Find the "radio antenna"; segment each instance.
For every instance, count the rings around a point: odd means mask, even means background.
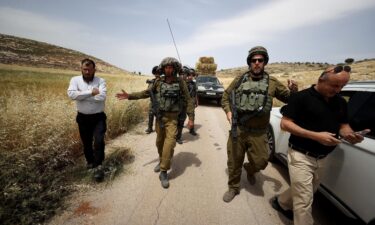
[[[174,37],[170,24],[168,19],[167,17],[167,21],[170,32],[172,37],[173,41],[177,54],[178,58],[181,64],[181,62],[180,55],[179,54],[176,43]]]

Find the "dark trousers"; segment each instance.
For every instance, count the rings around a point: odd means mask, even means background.
[[[148,128],[149,130],[153,130],[153,126],[154,116],[155,118],[154,113],[151,107],[153,106],[150,106],[149,114],[148,115],[148,120],[149,118],[148,123]]]
[[[177,132],[176,139],[180,139],[182,135],[182,131],[184,126],[184,123],[187,117],[186,111],[186,107],[183,107],[179,114],[178,115],[177,128]]]
[[[86,114],[78,113],[76,119],[79,129],[80,136],[83,144],[84,152],[85,157],[88,164],[92,164],[95,166],[101,165],[103,161],[105,156],[104,151],[105,147],[105,143],[104,138],[106,130],[106,116],[104,112],[100,113],[94,114]]]

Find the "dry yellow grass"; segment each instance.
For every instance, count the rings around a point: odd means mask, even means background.
[[[63,198],[69,191],[69,182],[71,175],[68,171],[78,166],[77,159],[82,153],[77,125],[75,121],[76,109],[74,101],[69,99],[66,92],[71,77],[79,74],[81,72],[0,65],[0,147],[0,166],[2,171],[0,177],[0,192],[5,194],[0,195],[0,220],[5,224],[26,224],[39,223],[50,217],[59,206]],[[96,74],[107,81],[107,91],[106,109],[108,130],[107,135],[107,140],[113,138],[126,131],[141,120],[148,105],[148,100],[136,101],[118,101],[114,94],[122,89],[129,91],[142,90],[146,88],[145,77],[135,76],[124,74]]]

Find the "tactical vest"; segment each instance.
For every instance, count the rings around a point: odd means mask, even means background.
[[[235,101],[237,109],[239,113],[244,113],[249,114],[256,116],[260,116],[270,112],[272,108],[273,98],[268,94],[269,78],[268,74],[264,73],[263,78],[258,81],[254,81],[246,75],[241,79],[241,83],[238,87],[235,92],[235,97],[236,97]]]
[[[179,112],[181,109],[182,104],[180,82],[176,82],[169,84],[165,82],[161,81],[160,83],[159,92],[157,92],[157,99],[159,103],[159,109],[160,111],[169,112]]]

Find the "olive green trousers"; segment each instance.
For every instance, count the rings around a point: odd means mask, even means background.
[[[228,178],[228,183],[229,189],[233,189],[239,192],[242,169],[245,155],[246,152],[249,163],[245,168],[247,173],[251,175],[261,170],[266,168],[268,161],[267,137],[265,132],[255,133],[244,131],[237,129],[238,134],[235,143],[232,138],[232,134],[230,132],[227,144],[227,154],[228,158],[227,162],[229,179]]]
[[[169,170],[171,166],[171,162],[174,152],[174,148],[176,145],[177,123],[178,112],[165,112],[162,117],[162,122],[163,128],[160,127],[160,121],[156,120],[156,127],[155,127],[157,135],[156,142],[156,146],[158,150],[159,157],[160,163],[160,170],[165,171]]]

